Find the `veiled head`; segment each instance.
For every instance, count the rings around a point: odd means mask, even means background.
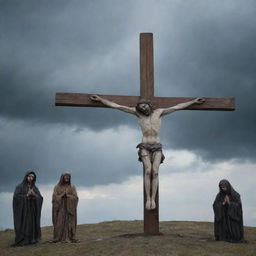
[[[225,179],[221,180],[219,183],[219,187],[220,191],[226,193],[230,193],[231,187],[231,185],[229,181]]]
[[[59,185],[71,184],[71,174],[69,172],[66,172],[62,173],[62,174],[60,178]]]
[[[36,181],[36,175],[34,171],[30,171],[26,173],[24,178],[23,180],[23,184],[34,184]]]

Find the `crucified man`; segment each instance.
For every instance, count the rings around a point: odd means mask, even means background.
[[[202,104],[206,100],[203,98],[199,98],[167,108],[163,108],[153,109],[150,100],[144,99],[139,100],[136,107],[130,107],[118,104],[114,102],[104,99],[97,95],[93,95],[89,98],[94,101],[100,102],[109,107],[123,111],[137,116],[140,127],[143,135],[141,143],[137,145],[138,151],[139,159],[143,164],[145,172],[144,181],[145,179],[146,203],[146,210],[152,210],[156,208],[155,198],[158,187],[158,173],[160,164],[163,162],[164,158],[162,151],[162,145],[160,142],[160,136],[159,136],[161,125],[162,116],[172,113],[177,110],[181,110],[186,108],[193,104]]]

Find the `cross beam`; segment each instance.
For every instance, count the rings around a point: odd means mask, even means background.
[[[140,36],[140,96],[109,95],[98,95],[104,98],[119,104],[134,107],[140,98],[150,99],[154,108],[167,108],[193,99],[195,98],[175,97],[154,97],[154,73],[153,50],[153,33],[141,33]],[[107,107],[101,103],[90,100],[92,94],[78,93],[56,93],[56,97],[55,106],[96,107]],[[212,110],[231,111],[235,109],[235,98],[204,98],[207,100],[202,104],[194,104],[187,108],[187,110]],[[145,205],[146,200],[145,191],[145,184],[143,184],[144,192],[144,234],[159,234],[159,196],[157,191],[156,200],[156,208],[153,210],[146,210]]]
[[[92,101],[89,97],[93,94],[79,93],[56,93],[56,99],[55,106],[64,106],[87,107],[98,107],[109,108],[106,106],[99,102]],[[195,104],[185,109],[186,110],[208,110],[233,111],[235,108],[235,98],[205,98],[206,102],[203,104]],[[156,108],[165,108],[173,106],[180,103],[189,101],[195,98],[187,97],[155,97],[146,99],[151,99],[152,105]],[[131,107],[135,107],[140,97],[141,98],[145,98],[142,96],[134,96],[112,95],[108,95],[96,94],[105,99],[113,101],[119,104],[126,105]]]

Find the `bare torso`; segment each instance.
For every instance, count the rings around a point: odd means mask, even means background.
[[[160,132],[162,116],[167,114],[171,114],[173,111],[184,109],[195,103],[201,104],[205,101],[203,98],[199,98],[167,108],[157,109],[152,111],[152,106],[150,105],[150,101],[143,99],[139,101],[136,107],[131,107],[120,105],[116,103],[102,98],[97,95],[91,95],[91,100],[100,102],[109,107],[123,111],[137,116],[140,127],[143,135],[142,139],[142,143],[155,144],[160,142]],[[162,160],[162,151],[158,150],[154,152],[154,156],[155,157],[151,158],[152,154],[148,150],[144,148],[140,148],[139,151],[140,158],[142,159],[145,175],[144,175],[146,198],[146,209],[151,210],[156,208],[155,198],[158,187],[158,174],[159,166]],[[150,179],[152,174],[152,180]]]
[[[156,109],[149,116],[141,115],[142,114],[137,115],[139,124],[143,135],[142,140],[143,143],[150,143],[148,144],[160,143],[160,135],[161,121],[162,119],[160,110]]]

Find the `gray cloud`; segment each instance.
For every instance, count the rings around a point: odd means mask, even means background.
[[[84,157],[91,158],[86,185],[121,181],[134,172],[136,163],[129,163],[134,157],[134,151],[128,161],[123,159],[115,167],[113,157],[105,153],[109,148],[102,148],[102,163],[91,155],[91,145],[87,147],[77,146],[79,142],[70,138],[63,140],[59,133],[68,126],[73,133],[83,134],[84,129],[99,131],[122,125],[137,127],[137,123],[134,117],[109,109],[76,108],[54,107],[55,92],[80,92],[110,94],[139,95],[139,32],[154,32],[155,66],[155,90],[157,96],[177,96],[236,97],[237,107],[236,112],[198,112],[188,111],[178,112],[164,119],[161,137],[165,148],[188,149],[196,152],[210,161],[233,158],[243,160],[255,161],[255,137],[256,115],[254,105],[255,99],[256,68],[255,39],[256,7],[254,1],[248,1],[242,5],[233,1],[223,3],[208,1],[197,1],[183,2],[177,1],[157,3],[153,1],[126,1],[121,4],[117,1],[26,1],[1,1],[0,67],[1,95],[0,107],[1,125],[1,171],[4,185],[9,179],[10,170],[22,177],[24,170],[31,168],[45,170],[46,175],[40,177],[45,183],[54,182],[56,178],[54,172],[70,168],[76,173],[82,176]],[[112,169],[109,176],[93,172],[93,168],[100,171],[107,161],[106,169]],[[52,139],[46,140],[47,132],[55,134]],[[130,171],[119,172],[123,168]],[[10,123],[12,127],[6,128]],[[13,183],[19,182],[18,178]]]
[[[84,186],[91,186],[97,184],[119,183],[131,175],[135,175],[141,172],[141,164],[136,161],[136,151],[134,143],[136,143],[135,135],[125,127],[116,129],[109,129],[99,133],[86,130],[77,131],[76,127],[62,126],[58,128],[47,125],[28,125],[22,122],[5,122],[0,122],[1,126],[0,138],[2,145],[2,149],[0,153],[1,160],[0,164],[1,174],[0,191],[12,191],[14,186],[22,181],[26,171],[33,170],[38,174],[38,181],[42,184],[56,184],[59,180],[61,174],[65,171],[71,172],[73,184]]]

